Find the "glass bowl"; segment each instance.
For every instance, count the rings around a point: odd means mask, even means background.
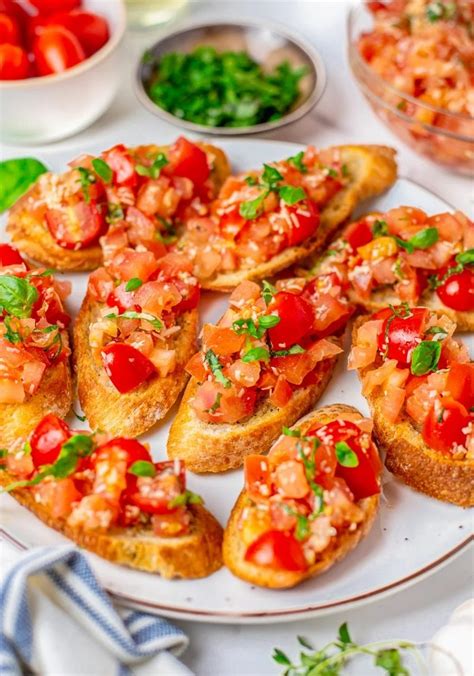
[[[398,137],[416,152],[456,172],[474,176],[474,118],[468,115],[453,113],[424,102],[399,90],[379,76],[361,56],[357,46],[361,34],[372,28],[372,16],[364,5],[358,5],[350,9],[348,17],[348,54],[350,67],[360,89],[375,113]]]

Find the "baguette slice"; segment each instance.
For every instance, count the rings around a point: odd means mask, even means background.
[[[309,255],[322,248],[361,201],[375,196],[385,191],[395,182],[397,176],[396,151],[389,147],[373,145],[347,145],[338,147],[341,155],[341,160],[347,167],[352,179],[349,185],[334,196],[322,211],[320,224],[314,236],[300,245],[288,248],[278,254],[268,261],[251,268],[220,274],[213,278],[201,281],[203,288],[224,292],[230,291],[245,279],[255,281],[270,277],[282,270],[304,259]]]
[[[35,394],[22,404],[0,404],[0,448],[8,448],[20,438],[25,438],[31,432],[47,413],[51,412],[61,417],[65,417],[71,408],[73,400],[73,392],[71,371],[68,359],[47,368]],[[67,344],[67,333],[63,331],[63,342]]]
[[[407,414],[403,412],[395,425],[388,422],[382,412],[383,394],[376,392],[366,397],[374,422],[374,431],[381,450],[385,452],[385,464],[388,470],[405,483],[418,491],[437,499],[465,507],[474,507],[474,460],[454,460],[439,452],[433,450],[427,445]],[[353,337],[366,318],[360,316],[354,324]],[[363,376],[365,369],[359,369],[359,377]]]
[[[219,569],[222,565],[221,543],[222,539],[222,528],[212,514],[200,504],[189,506],[193,516],[192,529],[190,533],[184,536],[171,538],[158,537],[149,529],[134,527],[117,527],[105,533],[88,532],[69,526],[65,519],[56,519],[41,503],[35,502],[33,491],[23,488],[12,491],[13,497],[32,512],[47,525],[61,533],[82,547],[114,563],[152,573],[157,573],[166,578],[183,578],[188,579],[205,577]],[[4,471],[0,471],[0,486],[4,488],[17,479]]]
[[[314,384],[295,390],[287,406],[279,408],[264,400],[248,420],[240,423],[230,424],[211,424],[200,421],[189,402],[194,396],[198,387],[198,381],[192,377],[186,389],[177,414],[170,429],[167,447],[168,456],[173,459],[180,458],[184,460],[188,469],[196,473],[207,472],[217,473],[240,467],[246,455],[265,452],[271,444],[280,434],[283,426],[290,426],[317,403],[331,378],[337,362],[337,356],[321,361],[316,368],[318,379]]]
[[[259,566],[251,562],[245,561],[245,546],[241,538],[239,530],[239,521],[247,500],[246,493],[243,489],[235,504],[224,532],[223,551],[224,563],[234,575],[252,584],[264,587],[279,589],[292,587],[302,582],[306,579],[314,577],[324,572],[337,562],[345,557],[371,529],[377,513],[379,504],[379,495],[371,496],[360,501],[356,504],[363,510],[365,518],[353,531],[347,530],[337,536],[326,549],[318,554],[315,563],[304,572],[292,571],[279,571]],[[347,417],[353,421],[363,417],[357,409],[347,405],[335,404],[310,413],[301,420],[294,426],[302,429],[303,433],[317,422],[325,424],[335,419]]]
[[[176,351],[176,369],[165,377],[155,376],[135,389],[125,394],[119,393],[112,384],[101,364],[96,362],[89,344],[89,327],[94,317],[94,303],[87,294],[74,325],[74,365],[77,378],[79,400],[92,429],[101,429],[117,436],[138,436],[147,430],[166,415],[175,402],[188,380],[184,367],[196,350],[196,341],[198,326],[198,311],[194,310],[184,313],[178,321],[181,327],[174,344]]]
[[[20,198],[10,211],[7,230],[13,242],[23,254],[47,267],[51,267],[62,271],[85,271],[94,270],[102,264],[103,259],[102,250],[99,244],[77,250],[70,250],[59,246],[51,235],[45,222],[34,215],[33,206],[40,196],[39,184],[37,182],[27,193]],[[211,158],[213,165],[211,176],[217,192],[224,181],[230,173],[230,165],[226,155],[220,148],[206,143],[197,143]],[[160,146],[152,144],[147,146],[139,146],[137,150],[145,149],[151,153],[166,152],[169,146]]]

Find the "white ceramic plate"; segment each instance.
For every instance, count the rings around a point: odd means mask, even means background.
[[[89,558],[105,587],[124,603],[166,616],[203,621],[246,623],[284,621],[324,613],[378,599],[416,582],[447,563],[470,543],[472,527],[472,513],[416,493],[386,474],[380,513],[369,536],[342,562],[323,575],[290,590],[276,591],[260,589],[240,581],[224,568],[206,579],[190,581],[167,581],[157,576],[129,570],[109,563],[93,555]],[[27,547],[65,543],[65,538],[46,526],[9,496],[2,495],[0,501],[3,527],[10,540]],[[218,476],[188,476],[191,489],[203,495],[207,506],[224,525],[242,485],[242,471],[234,471]],[[364,206],[364,210],[375,208],[383,210],[406,204],[422,208],[431,214],[453,208],[431,192],[406,179],[400,179],[388,193]],[[236,169],[242,170],[294,154],[298,149],[294,144],[245,140],[222,142]],[[355,374],[346,371],[345,360],[341,359],[334,376],[319,405],[345,402],[356,406],[367,415],[368,410]],[[169,424],[173,416],[172,411],[166,421],[144,437],[151,445],[156,459],[164,459]],[[227,305],[225,296],[205,293],[202,305],[202,318],[206,321],[217,320]],[[72,311],[77,312],[86,286],[87,274],[66,275],[73,283]],[[45,152],[41,159],[57,170],[61,170],[70,157]],[[86,148],[93,153],[101,148]]]

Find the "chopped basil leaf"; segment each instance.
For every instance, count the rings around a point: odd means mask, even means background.
[[[171,500],[168,504],[169,508],[173,509],[174,508],[191,504],[202,504],[203,502],[202,498],[198,495],[189,490],[187,490],[182,493]]]
[[[208,350],[205,355],[205,360],[208,364],[217,382],[221,383],[225,388],[231,387],[231,381],[224,375],[222,371],[222,367],[218,358],[216,354],[212,350]]]
[[[265,316],[261,316],[258,320],[259,327],[262,327],[266,329],[271,328],[275,326],[280,323],[281,319],[279,316],[275,315],[263,315]]]
[[[25,279],[8,275],[2,275],[0,278],[0,309],[2,309],[11,315],[20,318],[28,318],[31,314],[32,308],[39,296],[36,288]]]
[[[284,350],[272,351],[272,356],[277,357],[282,357],[291,355],[304,353],[306,351],[298,344],[296,344],[289,348],[290,349]]]
[[[107,207],[108,213],[106,217],[106,222],[112,223],[118,220],[124,219],[124,212],[120,204],[108,203]]]
[[[250,186],[254,186],[259,184],[258,183],[257,179],[253,176],[249,175],[244,178],[245,183]]]
[[[345,176],[346,178],[350,176],[350,172],[348,166],[345,164],[344,163],[341,167],[341,172],[344,178]]]
[[[245,353],[242,359],[243,362],[248,363],[256,361],[268,361],[270,358],[270,352],[267,348],[261,347],[257,347],[251,349]]]
[[[441,355],[441,345],[439,341],[423,341],[415,347],[412,354],[411,363],[411,373],[416,376],[424,375],[436,369]]]
[[[278,664],[285,666],[291,666],[291,662],[287,655],[277,648],[274,648],[274,651],[272,655],[272,659]]]
[[[125,289],[127,292],[131,292],[141,287],[143,283],[141,279],[137,278],[131,278],[126,284]]]
[[[279,181],[283,180],[283,175],[274,167],[268,164],[264,164],[264,170],[262,176],[262,182],[267,185],[269,189],[273,190],[275,188]]]
[[[333,168],[329,166],[325,166],[324,169],[325,169],[328,176],[335,178],[337,178],[338,174],[338,172]]]
[[[433,339],[436,340],[444,340],[444,338],[446,338],[448,334],[447,334],[446,330],[441,327],[437,326],[433,326],[426,331],[426,335],[431,335],[436,336],[438,337]]]
[[[239,207],[239,212],[241,216],[247,220],[252,220],[256,218],[260,215],[263,206],[263,202],[268,193],[264,191],[257,198],[241,203]]]
[[[106,319],[136,319],[148,321],[152,325],[154,329],[158,331],[162,329],[163,325],[161,321],[150,314],[143,312],[127,311],[120,314],[111,313],[105,316]]]
[[[308,169],[303,162],[304,155],[304,151],[300,151],[293,156],[287,158],[287,161],[291,164],[298,170],[302,173],[307,173]]]
[[[140,164],[136,165],[135,170],[139,175],[149,177],[153,179],[159,178],[161,171],[161,169],[169,163],[164,153],[158,153],[151,166],[147,166]]]
[[[215,413],[215,412],[219,407],[221,402],[222,396],[222,395],[219,391],[216,396],[216,398],[213,404],[206,412],[211,413]]]
[[[17,344],[23,341],[22,340],[20,333],[14,330],[11,325],[11,318],[7,315],[4,320],[4,325],[7,330],[4,335],[4,338],[9,342],[13,344]]]
[[[283,426],[282,431],[283,434],[287,436],[293,437],[297,437],[297,438],[301,437],[301,430],[299,429],[292,429],[285,426]]]
[[[425,249],[430,247],[438,241],[439,237],[439,233],[436,227],[430,227],[418,232],[409,240],[409,244],[411,244],[414,249]]]
[[[28,189],[38,179],[40,175],[48,171],[47,167],[41,162],[34,158],[17,158],[0,161],[0,213],[10,208]]]
[[[96,178],[94,174],[90,171],[84,167],[77,167],[77,171],[79,172],[79,181],[81,185],[82,190],[85,202],[88,203],[90,202],[90,186],[96,182]]]
[[[129,467],[128,472],[136,476],[141,477],[154,477],[156,474],[156,469],[153,463],[149,461],[143,460],[137,460]]]
[[[336,442],[335,447],[337,460],[341,466],[352,468],[359,466],[359,460],[357,455],[349,446],[346,442]]]
[[[92,160],[92,165],[95,172],[105,183],[111,183],[113,176],[113,171],[107,162],[100,158],[96,158]]]
[[[262,286],[262,296],[267,306],[268,306],[271,301],[273,297],[277,292],[276,287],[269,282],[263,279]]]
[[[474,249],[470,249],[463,252],[457,254],[456,259],[455,257],[456,262],[461,264],[462,265],[470,265],[470,264],[474,265]]]
[[[388,224],[385,222],[387,221],[376,219],[372,227],[372,232],[374,236],[374,237],[378,237],[387,235],[388,233]]]
[[[307,198],[305,190],[301,187],[296,187],[289,185],[285,185],[280,187],[278,191],[280,196],[284,202],[291,206]]]

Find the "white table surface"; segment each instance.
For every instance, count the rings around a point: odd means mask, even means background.
[[[280,668],[271,661],[272,648],[278,646],[291,655],[297,656],[296,634],[312,637],[319,646],[332,639],[341,623],[347,620],[358,642],[394,637],[422,641],[428,639],[448,618],[454,608],[474,593],[474,553],[471,549],[423,582],[384,600],[350,611],[299,622],[252,626],[198,624],[193,622],[176,622],[190,635],[191,645],[182,660],[200,676],[261,676],[279,673]],[[203,2],[197,0],[191,3],[185,19],[216,19],[223,16],[244,17],[264,17],[298,31],[316,46],[326,63],[328,83],[323,97],[315,110],[304,119],[273,133],[265,134],[263,138],[315,144],[322,147],[335,143],[364,142],[394,145],[398,150],[400,173],[417,181],[472,216],[474,212],[474,186],[471,180],[450,173],[421,158],[399,142],[371,112],[352,80],[345,56],[345,20],[349,3],[344,0],[271,0]],[[139,52],[154,41],[156,30],[130,34],[125,45],[122,87],[114,105],[95,125],[75,137],[41,148],[42,155],[59,150],[71,151],[71,155],[87,150],[87,146],[97,144],[105,148],[117,142],[131,144],[154,141],[167,143],[177,136],[178,129],[161,121],[142,108],[133,95],[131,80]],[[10,157],[40,150],[0,145],[1,157]],[[365,676],[365,670],[352,672]],[[127,132],[122,131],[126,120]]]

